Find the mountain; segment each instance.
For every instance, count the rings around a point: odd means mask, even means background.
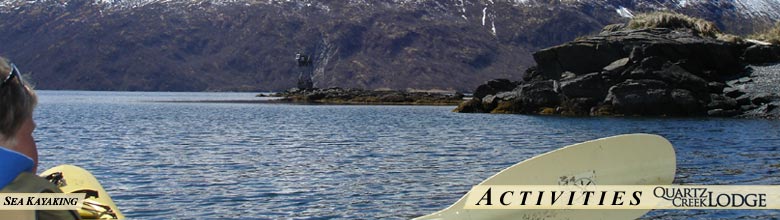
[[[780,0],[741,0],[695,1],[664,0],[650,1],[602,0],[271,0],[0,0],[0,55],[10,58],[42,89],[189,91],[242,91],[281,90],[295,86],[299,71],[293,55],[298,51],[313,55],[315,87],[331,87],[445,89],[468,91],[487,80],[497,78],[520,79],[524,70],[533,64],[531,52],[572,40],[579,36],[597,33],[605,25],[621,22],[637,13],[661,10],[673,11],[714,21],[725,33],[744,34],[765,29],[780,19]]]

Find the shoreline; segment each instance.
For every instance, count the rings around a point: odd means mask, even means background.
[[[325,101],[324,102],[318,101],[301,101],[285,100],[281,99],[269,100],[173,100],[151,101],[146,101],[144,102],[159,103],[212,103],[235,104],[278,104],[301,105],[368,105],[383,106],[381,105],[390,106],[457,106],[459,102],[457,103],[430,103],[424,102],[420,103],[410,102],[347,102]]]
[[[344,105],[417,105],[440,106],[456,106],[465,100],[463,94],[456,92],[432,92],[410,91],[386,90],[370,90],[351,88],[341,88],[336,87],[324,89],[320,88],[304,89],[294,89],[272,95],[272,97],[280,98],[270,101],[278,103],[307,104]]]

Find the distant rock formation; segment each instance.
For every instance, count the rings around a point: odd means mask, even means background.
[[[294,88],[285,92],[274,95],[283,98],[277,101],[278,102],[306,103],[317,104],[377,104],[400,105],[456,105],[463,100],[463,94],[455,92],[450,93],[442,92],[408,92],[392,90],[369,90],[350,88],[332,88],[322,89],[318,88],[310,89],[303,89]]]
[[[595,36],[587,37],[536,52],[533,56],[538,64],[526,71],[522,82],[511,82],[507,80],[492,80],[478,87],[472,100],[462,102],[455,112],[490,113],[551,114],[579,116],[617,115],[746,117],[757,118],[778,118],[780,102],[780,65],[771,63],[780,61],[780,47],[753,41],[736,40],[729,42],[705,36],[692,29],[677,29],[655,28],[632,30],[610,27],[614,30],[607,30]]]

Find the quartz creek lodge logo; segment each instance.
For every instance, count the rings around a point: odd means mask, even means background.
[[[761,193],[730,192],[724,193],[711,190],[706,186],[697,187],[675,186],[658,186],[653,189],[653,194],[656,198],[660,198],[671,202],[674,207],[683,208],[698,208],[702,207],[719,208],[723,208],[727,207],[736,208],[744,207],[748,208],[767,207],[767,193]]]

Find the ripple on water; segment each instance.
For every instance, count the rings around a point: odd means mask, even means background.
[[[676,146],[678,170],[675,182],[687,184],[780,184],[780,122],[755,120],[654,118],[573,118],[512,115],[460,114],[450,113],[450,107],[392,106],[312,106],[249,104],[151,103],[143,100],[208,99],[251,99],[253,94],[51,92],[40,91],[41,101],[35,117],[39,126],[35,134],[41,154],[41,170],[63,163],[75,164],[89,169],[95,174],[128,217],[142,219],[176,218],[327,219],[408,219],[448,207],[474,185],[504,168],[531,157],[566,145],[613,135],[638,132],[661,134]],[[780,215],[777,211],[679,210],[650,211],[643,219],[678,219],[682,218],[711,219],[772,219]]]

